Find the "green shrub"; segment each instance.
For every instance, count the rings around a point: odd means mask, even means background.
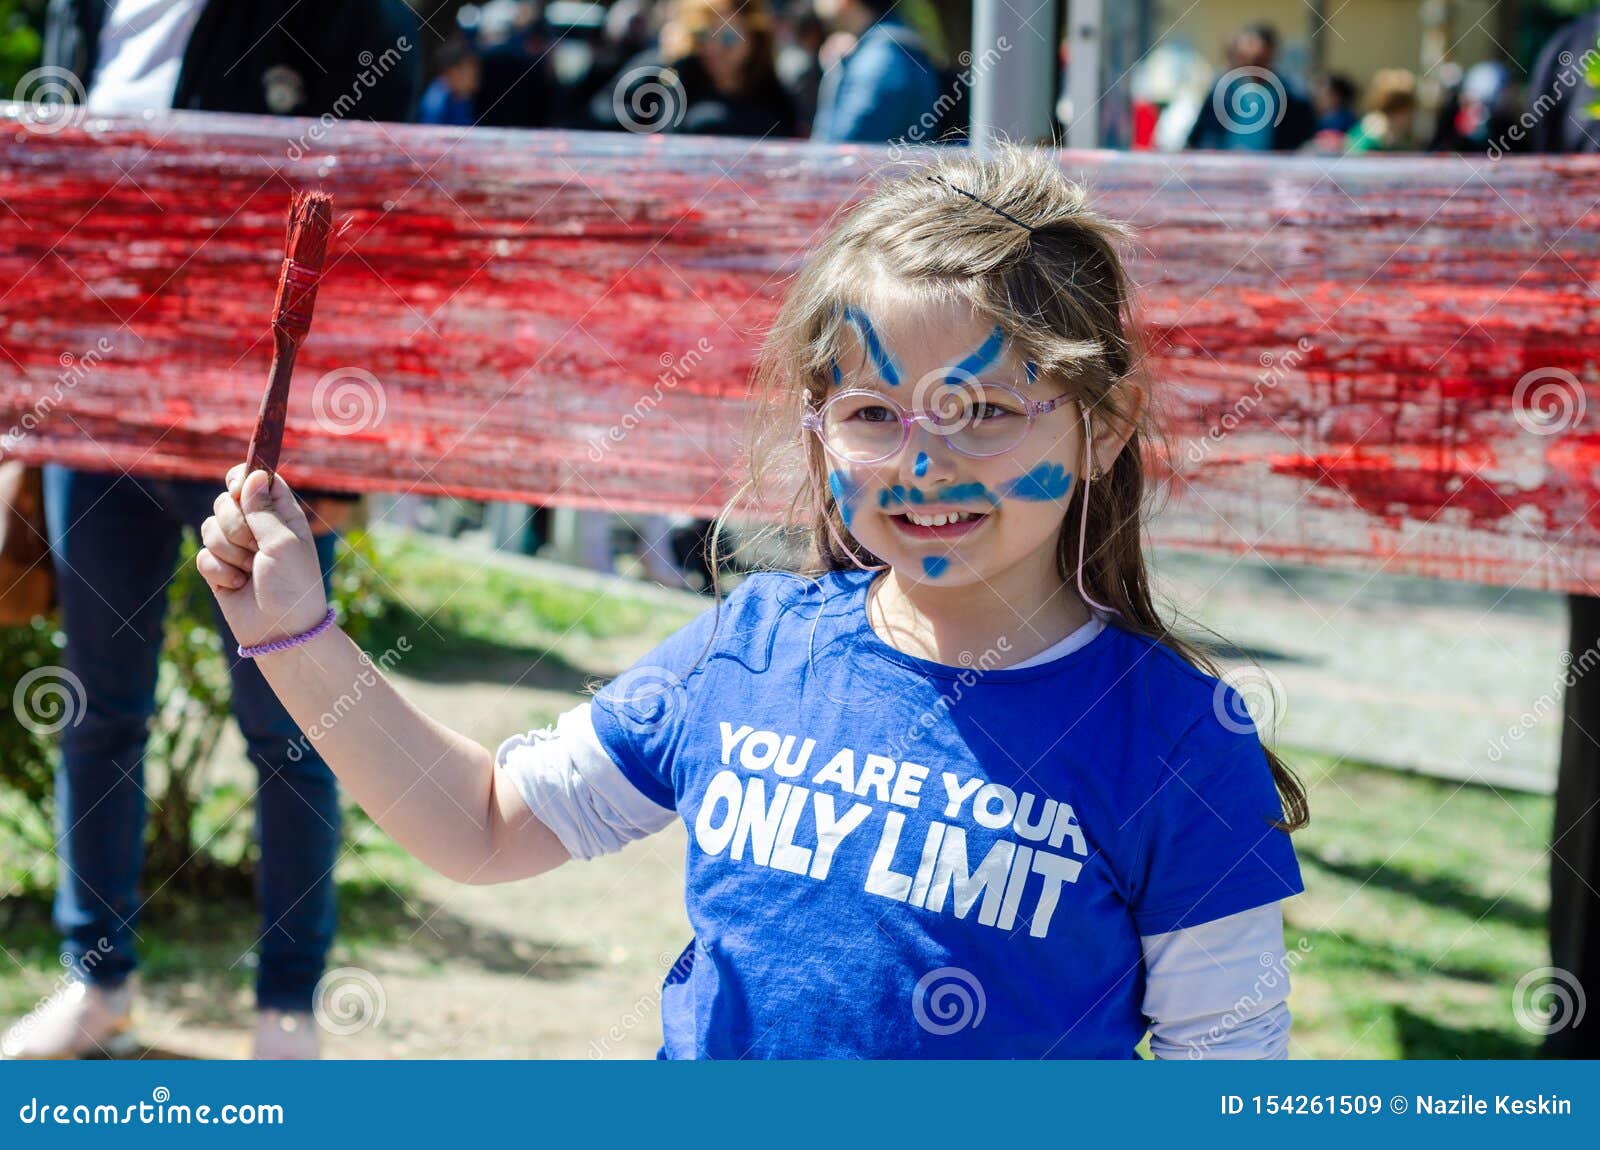
[[[198,541],[186,532],[176,573],[168,586],[163,655],[145,765],[148,816],[144,887],[213,898],[249,894],[255,854],[247,820],[232,816],[248,804],[249,792],[213,777],[215,750],[230,715],[231,688],[209,590],[193,565]],[[71,709],[82,705],[63,666],[64,639],[57,619],[38,619],[26,627],[0,628],[0,682],[16,684],[12,721],[0,723],[0,894],[45,893],[53,882],[53,797],[58,728],[71,718],[49,708],[55,701]],[[364,529],[345,535],[332,582],[341,625],[360,644],[393,608],[383,593],[377,555]],[[25,722],[22,695],[32,677]],[[55,700],[37,693],[57,690]]]

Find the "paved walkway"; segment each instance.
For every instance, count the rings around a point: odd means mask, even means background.
[[[1221,664],[1238,671],[1248,685],[1256,675],[1279,688],[1278,744],[1314,749],[1404,770],[1540,792],[1553,790],[1559,750],[1567,623],[1566,601],[1559,595],[1398,576],[1346,573],[1163,550],[1155,559],[1158,593],[1188,606],[1189,613],[1239,648]],[[1267,702],[1271,692],[1260,688],[1249,693]]]

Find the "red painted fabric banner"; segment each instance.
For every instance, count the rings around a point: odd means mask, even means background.
[[[214,478],[243,457],[271,357],[270,314],[291,190],[325,187],[348,226],[329,254],[312,335],[301,352],[284,448],[283,474],[293,483],[649,510],[718,511],[732,490],[751,357],[792,273],[837,210],[909,159],[885,149],[617,134],[493,131],[204,115],[38,118],[20,105],[0,105],[0,453],[90,467]],[[1173,456],[1155,462],[1173,492],[1153,527],[1158,542],[1532,587],[1589,590],[1600,584],[1600,393],[1589,350],[1600,336],[1600,162],[1388,156],[1342,159],[1063,152],[1063,170],[1090,185],[1097,209],[1131,221],[1141,234],[1135,269]]]

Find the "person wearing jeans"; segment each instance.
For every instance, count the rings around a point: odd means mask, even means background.
[[[61,872],[56,913],[70,960],[83,979],[0,1037],[0,1056],[64,1057],[107,1050],[127,1039],[138,909],[144,806],[142,761],[161,647],[166,584],[174,572],[181,529],[209,517],[216,485],[47,467],[46,505],[67,640],[66,665],[82,681],[88,706],[80,723],[66,727],[57,793]],[[314,4],[237,0],[50,0],[45,19],[42,66],[57,77],[71,77],[86,109],[96,115],[147,115],[172,110],[402,122],[413,119],[421,81],[420,23],[406,0],[319,0]],[[333,864],[340,836],[334,779],[281,707],[252,663],[235,659],[235,640],[219,614],[217,622],[231,663],[234,711],[258,770],[259,896],[262,914],[255,1053],[262,1057],[310,1057],[317,1053],[317,1035],[308,1012],[334,927]],[[330,533],[353,503],[302,493]],[[316,544],[325,573],[332,561],[334,536],[320,533]],[[300,130],[285,122],[285,140]]]
[[[174,575],[183,527],[198,528],[212,512],[217,486],[209,482],[150,478],[48,465],[44,469],[46,515],[66,640],[65,667],[83,686],[83,717],[64,728],[56,789],[59,871],[55,918],[64,938],[63,962],[79,973],[79,986],[5,1037],[2,1053],[10,1057],[56,1057],[115,1052],[132,1041],[129,1029],[137,925],[147,892],[139,890],[146,808],[144,759],[148,721],[153,714],[169,582]],[[318,1037],[309,1012],[335,928],[334,865],[341,838],[337,782],[251,661],[237,656],[235,639],[219,610],[215,616],[232,677],[233,710],[259,776],[254,818],[260,847],[256,872],[261,921],[256,992],[259,1013],[254,1052],[257,1057],[315,1057]],[[306,497],[324,528],[351,505],[339,499]],[[315,536],[325,587],[332,567],[336,535],[327,529]]]

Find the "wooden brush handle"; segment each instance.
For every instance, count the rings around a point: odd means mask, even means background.
[[[248,449],[246,475],[258,469],[269,471],[269,491],[275,476],[281,451],[291,379],[299,342],[288,332],[281,328],[274,328],[275,351],[270,371],[268,388],[264,394],[255,429]]]

